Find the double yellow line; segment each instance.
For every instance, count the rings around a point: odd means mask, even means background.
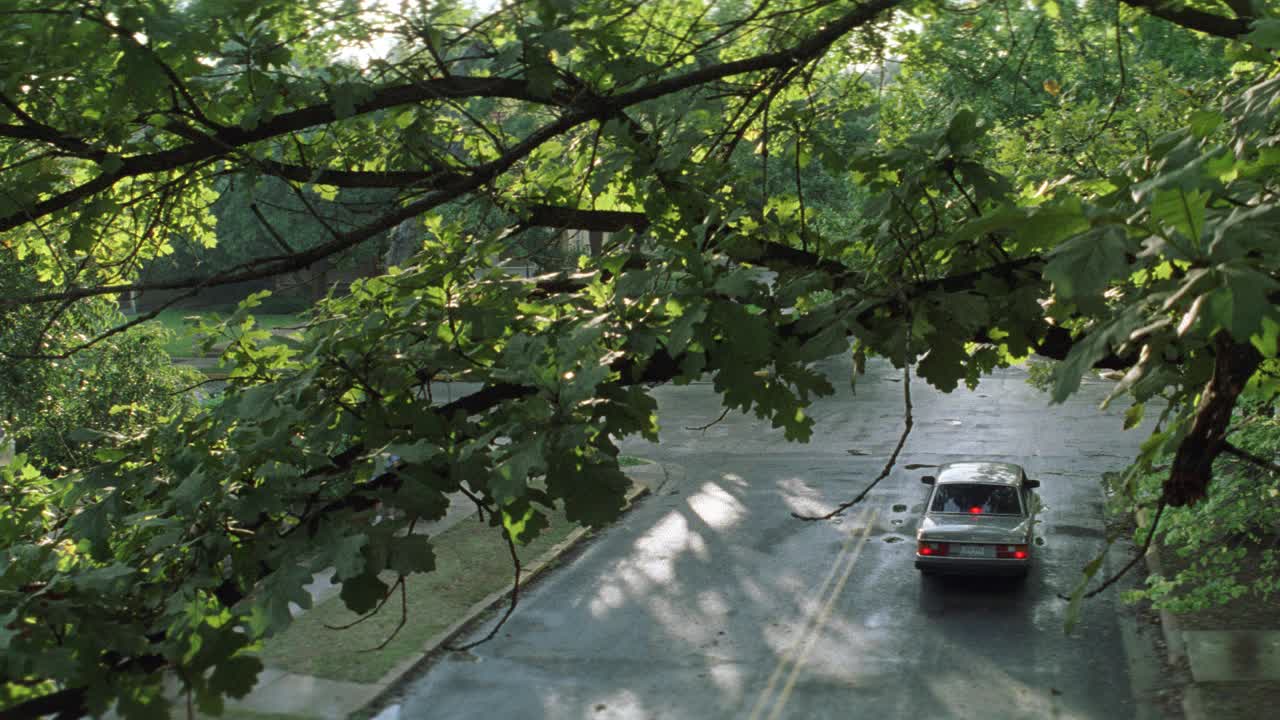
[[[763,716],[769,720],[777,720],[781,715],[788,701],[805,660],[817,642],[837,599],[841,594],[862,549],[874,526],[879,510],[868,508],[860,514],[850,530],[848,537],[819,590],[815,594],[813,599],[822,603],[816,612],[809,618],[799,640],[788,649],[770,676],[767,684],[755,704],[750,715],[750,720],[760,720]],[[781,688],[777,688],[785,673],[786,677]],[[767,716],[762,714],[772,706]]]

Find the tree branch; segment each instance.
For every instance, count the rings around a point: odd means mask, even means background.
[[[577,94],[567,96],[562,90],[546,96],[532,91],[525,80],[483,77],[451,76],[374,90],[370,98],[356,105],[352,117],[402,105],[438,99],[483,98],[504,98],[559,106],[569,111],[502,156],[517,159],[547,140],[587,121],[607,118],[620,109],[736,75],[786,67],[820,56],[834,41],[900,4],[904,0],[870,0],[824,26],[820,31],[788,49],[701,68],[613,96],[589,96],[583,106]],[[233,149],[308,128],[333,123],[339,119],[333,103],[322,103],[279,115],[249,130],[227,126],[203,139],[174,149],[124,158],[115,173],[104,173],[83,185],[0,218],[0,233],[68,207],[124,178],[164,171],[195,162],[223,156]],[[483,184],[497,174],[477,171],[473,176],[484,176],[472,189]],[[539,139],[532,147],[526,147],[533,138]],[[501,165],[501,158],[486,166]]]
[[[446,649],[456,652],[461,652],[469,650],[491,640],[510,618],[518,604],[522,570],[522,564],[517,552],[513,539],[509,531],[503,525],[502,530],[503,537],[506,542],[512,562],[514,575],[511,593],[511,601],[505,613],[485,637],[462,646],[447,646]]]
[[[1280,464],[1272,462],[1251,453],[1229,442],[1224,441],[1222,447],[1223,451],[1254,464],[1272,473],[1280,474]]]
[[[1095,589],[1081,595],[1081,599],[1088,599],[1096,596],[1121,579],[1143,558],[1147,555],[1155,537],[1159,521],[1166,506],[1166,500],[1162,497],[1159,502],[1145,541],[1142,547],[1126,565]],[[1071,597],[1059,593],[1058,597],[1063,600],[1071,601]]]
[[[1228,39],[1238,38],[1250,32],[1252,18],[1229,18],[1165,0],[1120,0],[1126,4],[1141,9],[1152,15],[1185,28]]]
[[[1226,331],[1220,331],[1214,336],[1215,364],[1213,375],[1205,385],[1192,427],[1179,445],[1172,464],[1169,476],[1164,480],[1162,499],[1175,507],[1194,504],[1204,498],[1213,476],[1212,466],[1217,457],[1225,451],[1226,435],[1237,399],[1262,360],[1262,356],[1249,341],[1235,342]]]

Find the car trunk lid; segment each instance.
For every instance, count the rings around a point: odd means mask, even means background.
[[[924,516],[920,529],[919,538],[936,541],[990,543],[1026,543],[1028,534],[1029,519],[1019,516],[1006,516],[990,515],[980,516],[956,514],[930,513]]]

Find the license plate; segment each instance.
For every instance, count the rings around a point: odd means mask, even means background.
[[[951,554],[955,556],[964,557],[969,557],[986,558],[994,556],[993,547],[988,545],[965,544],[963,545],[953,545],[951,549]]]

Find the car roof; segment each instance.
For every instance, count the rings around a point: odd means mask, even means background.
[[[949,483],[984,483],[1016,486],[1020,484],[1024,472],[1020,466],[1012,463],[998,462],[955,462],[940,466],[937,480],[938,484]]]

